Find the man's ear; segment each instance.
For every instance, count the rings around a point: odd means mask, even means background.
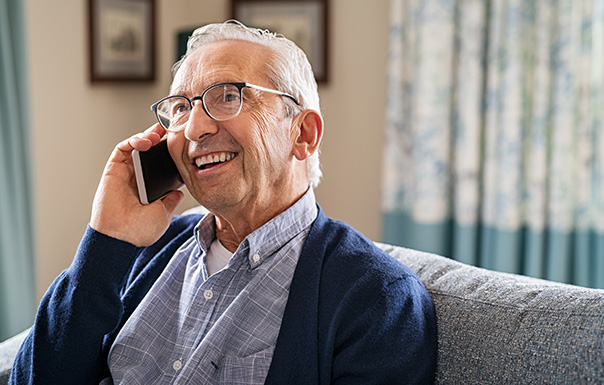
[[[323,120],[319,113],[313,110],[305,110],[297,116],[293,123],[296,125],[295,130],[295,140],[293,148],[293,155],[299,160],[305,160],[316,151],[317,151],[323,135]]]

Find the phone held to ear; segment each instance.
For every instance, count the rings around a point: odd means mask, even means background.
[[[140,202],[144,205],[149,204],[158,199],[162,198],[170,192],[178,189],[184,185],[183,181],[174,162],[169,153],[166,140],[162,140],[158,144],[143,152],[135,150],[132,153],[139,198]]]

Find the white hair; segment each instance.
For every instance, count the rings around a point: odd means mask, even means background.
[[[173,75],[177,72],[183,62],[192,52],[205,45],[213,42],[225,40],[243,40],[259,44],[269,48],[275,54],[267,67],[267,75],[278,90],[289,93],[297,99],[300,105],[296,105],[292,99],[284,98],[287,116],[293,116],[303,110],[311,109],[321,113],[319,100],[318,87],[309,61],[304,52],[293,42],[282,35],[265,30],[248,27],[235,20],[230,20],[223,23],[209,24],[195,30],[188,40],[186,54],[173,66]],[[319,150],[317,149],[307,160],[307,170],[309,182],[313,188],[319,185],[322,174],[319,159]]]

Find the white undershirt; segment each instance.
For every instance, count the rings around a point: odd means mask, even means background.
[[[233,254],[229,250],[224,247],[217,237],[211,244],[206,256],[205,263],[208,275],[208,277],[221,270],[226,266]]]

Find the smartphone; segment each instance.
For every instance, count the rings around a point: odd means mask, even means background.
[[[132,152],[134,167],[139,198],[140,202],[144,205],[149,204],[158,199],[160,199],[170,192],[179,189],[184,185],[183,181],[173,160],[169,153],[166,140],[161,140],[158,144],[143,152],[136,150]]]

